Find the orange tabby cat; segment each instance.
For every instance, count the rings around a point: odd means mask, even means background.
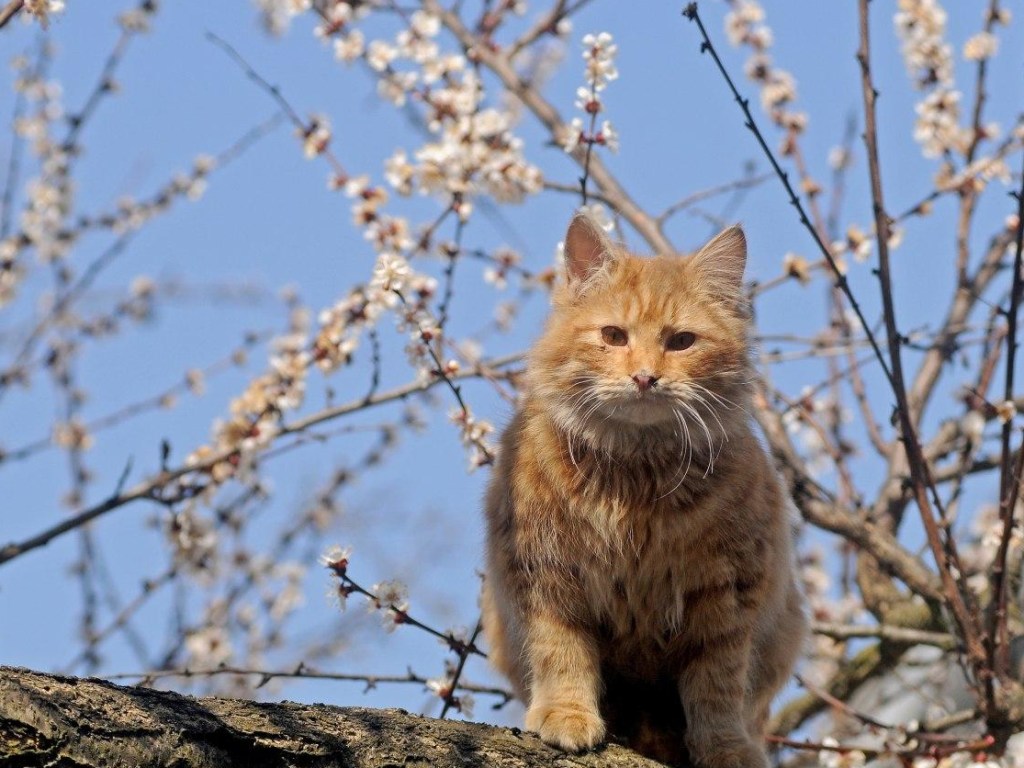
[[[653,758],[677,765],[691,759],[702,768],[763,768],[768,765],[761,739],[770,701],[789,676],[807,627],[794,572],[788,500],[750,425],[750,367],[742,283],[747,248],[739,227],[724,231],[694,255],[638,258],[613,245],[591,218],[577,216],[565,239],[566,282],[556,289],[550,322],[530,355],[525,397],[506,433],[486,501],[488,540],[483,619],[493,662],[510,680],[527,707],[526,726],[551,744],[573,751],[589,748],[610,736]]]

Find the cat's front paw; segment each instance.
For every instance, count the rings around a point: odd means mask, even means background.
[[[769,762],[763,748],[750,741],[741,741],[731,742],[727,741],[705,749],[702,754],[695,755],[698,768],[769,768]]]
[[[526,714],[525,723],[527,730],[537,732],[544,742],[570,752],[578,752],[594,747],[605,738],[605,724],[597,712],[577,706],[569,705],[542,705],[530,707]]]

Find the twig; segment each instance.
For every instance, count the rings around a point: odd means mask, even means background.
[[[753,188],[772,178],[773,174],[750,175],[722,184],[701,190],[687,196],[667,207],[656,219],[660,224],[664,224],[667,220],[676,214],[702,201],[726,193]]]
[[[565,124],[558,111],[535,90],[525,85],[506,55],[485,45],[480,45],[477,37],[463,23],[459,17],[446,8],[437,0],[423,0],[423,6],[429,12],[438,16],[442,23],[459,41],[467,51],[471,50],[481,63],[493,72],[509,92],[521,101],[541,122],[553,136],[557,136]],[[609,205],[625,218],[656,253],[671,253],[675,250],[654,219],[638,206],[614,176],[604,165],[599,157],[594,156],[591,162],[589,174],[609,201]],[[584,159],[582,150],[578,149],[570,154],[581,167]]]
[[[2,28],[15,16],[22,10],[25,0],[10,0],[10,2],[0,10],[0,28]]]
[[[903,643],[928,645],[952,651],[957,645],[956,638],[949,633],[934,632],[889,625],[850,625],[822,622],[812,622],[812,632],[839,640],[859,638],[878,638]]]
[[[173,385],[156,394],[121,407],[107,414],[86,422],[84,427],[87,432],[92,434],[117,425],[139,414],[159,408],[167,407],[167,403],[178,395],[190,391],[191,387],[187,375],[181,378]],[[204,380],[238,365],[235,358],[240,352],[261,343],[269,338],[271,334],[267,332],[249,332],[235,352],[199,370]],[[52,434],[34,440],[0,455],[0,464],[24,459],[54,446]]]
[[[891,367],[888,377],[895,397],[902,439],[910,468],[914,494],[932,553],[936,560],[947,600],[966,647],[966,652],[976,672],[980,672],[986,660],[977,616],[969,609],[962,578],[963,573],[952,536],[941,536],[929,499],[929,488],[938,501],[912,418],[903,377],[900,349],[902,338],[897,328],[892,291],[888,245],[889,222],[885,209],[880,170],[875,109],[877,94],[871,76],[868,0],[858,0],[859,13],[860,45],[857,56],[860,65],[865,118],[865,139],[870,179],[879,263],[878,272]]]
[[[65,291],[55,303],[51,310],[38,322],[23,342],[12,363],[4,370],[0,372],[0,399],[2,399],[12,383],[17,380],[19,372],[49,327],[56,322],[72,303],[85,291],[89,288],[98,275],[126,249],[136,233],[128,230],[119,237],[90,264],[76,282]]]
[[[821,236],[810,220],[799,198],[796,194],[789,180],[788,173],[783,170],[758,127],[749,107],[749,100],[742,97],[716,51],[698,13],[696,2],[690,2],[683,11],[684,16],[697,24],[703,39],[700,52],[710,54],[732,93],[734,99],[745,115],[745,125],[752,133],[768,159],[777,177],[785,188],[791,205],[796,209],[800,221],[810,234],[835,275],[836,286],[843,292],[855,313],[887,378],[891,383],[892,375],[885,357],[849,285],[845,275],[837,263],[830,249],[824,242]]]
[[[14,195],[18,182],[24,144],[19,131],[15,130],[11,132],[11,146],[9,151],[8,166],[5,178],[3,195],[0,199],[0,240],[6,239],[10,231],[14,202]],[[12,116],[12,125],[17,125],[21,119],[26,105],[26,98],[24,89],[17,89],[14,110]],[[44,43],[40,52],[38,61],[32,74],[33,78],[38,77],[46,56]]]
[[[64,670],[69,674],[93,652],[98,646],[115,632],[126,626],[133,615],[144,605],[147,600],[161,588],[175,579],[178,574],[176,567],[172,567],[157,577],[143,581],[142,588],[139,593],[132,601],[125,605],[113,620],[103,629],[91,635],[88,639],[88,646],[64,666]]]
[[[380,340],[378,330],[374,325],[368,328],[367,333],[371,346],[371,364],[372,368],[370,386],[365,398],[367,402],[371,401],[379,389],[381,377],[381,367],[382,361]]]
[[[593,0],[579,0],[571,5],[565,0],[556,0],[555,4],[550,11],[543,16],[534,26],[508,47],[507,55],[510,61],[515,59],[523,50],[531,45],[538,39],[546,34],[554,34],[559,21],[568,18],[589,4]]]
[[[69,129],[61,145],[61,149],[72,154],[79,134],[98,107],[104,96],[115,92],[113,77],[115,71],[122,61],[131,40],[138,32],[130,27],[122,27],[122,31],[114,46],[103,65],[100,76],[81,109],[76,113],[68,115],[67,120]]]
[[[261,680],[257,687],[278,678],[327,680],[364,683],[368,692],[380,684],[410,684],[427,685],[429,678],[418,675],[410,669],[405,675],[387,674],[332,673],[317,671],[300,662],[294,670],[268,670],[224,665],[211,669],[192,669],[188,668],[105,675],[104,680],[140,679],[137,685],[147,686],[156,681],[171,678],[182,678],[209,677],[223,675],[259,676]],[[497,697],[502,700],[495,706],[499,708],[513,699],[513,694],[506,689],[469,683],[462,683],[457,686],[458,690]]]
[[[303,137],[310,132],[311,128],[310,124],[303,120],[282,93],[279,87],[271,84],[251,66],[247,60],[230,44],[212,32],[206,32],[206,39],[223,50],[243,71],[249,79],[270,95]],[[345,180],[349,177],[341,163],[328,146],[324,146],[318,153],[326,158],[333,169],[337,180]]]
[[[343,560],[336,563],[327,564],[329,568],[342,583],[346,595],[356,593],[368,598],[379,608],[388,609],[394,616],[394,623],[412,626],[442,641],[453,651],[461,656],[473,654],[486,658],[488,656],[475,644],[479,633],[480,623],[477,624],[477,630],[467,642],[449,632],[443,632],[412,616],[404,607],[383,601],[378,595],[355,582],[347,573],[347,561]]]
[[[977,61],[975,84],[975,98],[972,113],[972,135],[965,156],[968,165],[974,160],[979,145],[984,136],[984,132],[981,124],[984,105],[987,98],[986,81],[988,57],[984,56]],[[983,27],[985,33],[992,34],[999,12],[999,0],[990,0]]]
[[[444,288],[441,301],[438,308],[438,327],[443,333],[446,329],[450,306],[454,290],[454,278],[457,260],[462,251],[462,239],[465,228],[465,220],[456,213],[456,221],[454,239],[450,248],[445,248],[445,254],[448,260],[444,270]],[[461,203],[460,196],[453,196],[451,206],[456,212]]]
[[[892,729],[892,725],[878,720],[855,708],[799,675],[796,675],[797,682],[811,693],[820,698],[828,705],[858,720],[864,724],[877,728],[886,729]]]
[[[420,342],[423,347],[428,353],[435,366],[433,372],[439,379],[445,383],[455,398],[463,416],[467,424],[473,416],[462,394],[461,388],[447,370],[435,347],[434,340],[428,336],[426,332],[421,330],[419,334]],[[483,440],[475,440],[474,444],[481,453],[481,463],[485,465],[493,463],[495,457],[494,453]],[[400,290],[392,289],[393,293],[399,298],[403,306],[408,309],[411,305]]]
[[[475,647],[475,643],[482,630],[482,616],[477,621],[469,642],[458,651],[458,663],[453,673],[444,699],[444,703],[439,718],[444,719],[452,705],[460,709],[460,702],[452,695],[458,687],[463,671],[471,649]]]
[[[0,566],[26,553],[47,545],[53,540],[113,510],[136,501],[148,499],[155,500],[154,494],[179,478],[194,473],[200,473],[239,454],[237,449],[224,449],[194,464],[184,464],[143,481],[128,489],[65,519],[59,523],[19,542],[12,542],[0,548]],[[429,390],[441,383],[443,379],[439,378],[425,382],[417,381],[379,393],[369,400],[364,397],[305,416],[281,427],[279,436],[297,433],[317,424],[323,423],[367,408],[407,398],[411,395]],[[484,377],[488,370],[520,361],[524,357],[520,352],[483,362],[476,367],[448,375],[445,380],[450,387],[455,380]]]
[[[1001,431],[1001,444],[999,512],[1003,528],[997,553],[994,561],[992,577],[996,608],[990,615],[989,629],[992,646],[992,668],[1001,679],[1010,674],[1010,643],[1008,629],[1006,562],[1014,526],[1014,510],[1022,475],[1022,462],[1024,450],[1020,451],[1016,465],[1012,462],[1011,437],[1014,419],[1006,418]],[[1017,225],[1009,308],[1007,314],[1006,355],[1004,387],[1004,402],[1012,402],[1014,395],[1014,383],[1017,347],[1017,329],[1023,281],[1022,251],[1024,247],[1024,173],[1022,173],[1022,186],[1013,195],[1017,202]]]

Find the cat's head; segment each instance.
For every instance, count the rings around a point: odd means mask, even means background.
[[[530,389],[560,427],[610,448],[643,441],[659,432],[671,433],[698,449],[706,446],[713,454],[728,435],[728,423],[745,418],[751,374],[748,349],[748,318],[742,280],[746,257],[746,242],[740,227],[728,228],[691,256],[667,255],[641,259],[611,241],[591,218],[581,215],[573,219],[564,240],[565,280],[556,288],[550,320],[530,359]]]

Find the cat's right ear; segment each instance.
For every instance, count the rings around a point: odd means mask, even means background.
[[[614,256],[614,246],[600,225],[589,215],[581,213],[574,217],[565,236],[564,253],[567,276],[569,285],[575,286],[584,284],[591,276],[600,271],[604,264]]]
[[[743,276],[747,255],[746,239],[741,228],[737,224],[722,231],[691,257],[693,266],[701,277],[705,288],[720,298],[739,301],[743,300]]]

